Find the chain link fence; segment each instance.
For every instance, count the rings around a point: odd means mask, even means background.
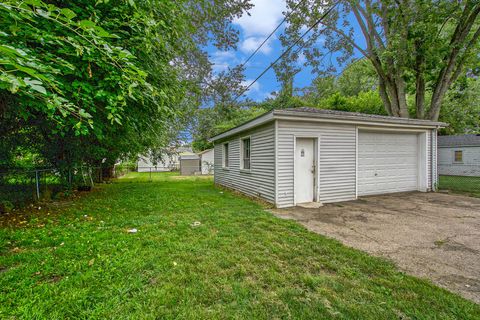
[[[173,164],[166,166],[137,166],[137,172],[149,173],[149,174],[161,172],[177,172],[181,175],[213,175],[214,169],[214,163],[206,162],[197,164],[195,160],[190,162],[184,162]]]
[[[478,175],[461,176],[457,175],[439,175],[439,182],[438,186],[439,190],[445,190],[454,192],[458,192],[480,197],[480,165],[478,170]]]
[[[26,170],[6,170],[0,172],[0,212],[10,210],[15,207],[22,207],[30,203],[42,200],[46,200],[57,199],[68,196],[73,190],[84,191],[89,191],[93,188],[95,184],[105,182],[104,175],[108,169],[100,167],[80,167],[60,172],[60,170],[50,168]],[[121,175],[128,169],[123,169],[115,172],[115,176]]]

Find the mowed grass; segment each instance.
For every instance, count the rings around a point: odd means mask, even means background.
[[[0,319],[7,319],[174,319],[217,319],[234,318],[262,319],[289,318],[312,319],[472,319],[480,317],[480,306],[427,282],[398,272],[391,263],[344,246],[338,242],[310,232],[295,222],[276,218],[253,201],[214,187],[211,177],[178,177],[171,173],[153,175],[153,182],[149,182],[149,174],[131,174],[74,201],[57,203],[38,210],[28,218],[5,218],[0,233]],[[138,233],[127,233],[130,228],[138,228]]]
[[[476,197],[480,197],[480,177],[456,176],[439,176],[439,188],[442,189],[450,190],[454,192],[465,193]]]

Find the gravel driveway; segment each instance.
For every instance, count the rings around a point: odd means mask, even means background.
[[[328,204],[320,208],[310,209],[296,207],[294,208],[271,210],[274,214],[282,218],[295,219],[310,230],[339,240],[346,245],[363,250],[374,255],[385,257],[394,261],[400,269],[416,276],[429,278],[438,285],[444,287],[480,304],[480,199],[457,195],[438,193],[422,193],[414,192],[388,195],[365,197],[355,201],[332,204]]]

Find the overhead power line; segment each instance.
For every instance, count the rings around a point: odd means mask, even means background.
[[[275,33],[281,26],[289,17],[292,13],[296,11],[296,10],[300,5],[301,4],[305,2],[307,0],[300,0],[289,13],[287,13],[283,19],[277,26],[263,41],[254,51],[240,66],[245,66],[262,47]]]
[[[268,71],[279,61],[297,45],[305,36],[307,34],[313,29],[320,24],[320,22],[326,18],[335,7],[338,3],[337,1],[336,3],[329,8],[314,24],[310,27],[291,45],[274,61],[263,71],[238,95],[232,100],[235,101],[248,91],[255,82],[257,81]],[[303,45],[299,47],[299,49],[295,52],[297,52],[303,48]]]

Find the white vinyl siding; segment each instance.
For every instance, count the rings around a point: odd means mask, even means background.
[[[438,147],[438,170],[440,175],[469,176],[480,176],[480,147],[459,146],[461,147]],[[462,151],[462,162],[455,162],[455,151]]]
[[[253,129],[239,132],[227,138],[216,140],[214,149],[215,161],[215,183],[237,190],[245,194],[261,198],[281,208],[295,205],[294,157],[295,153],[295,142],[297,138],[316,138],[318,150],[317,157],[317,167],[315,195],[320,202],[327,203],[353,200],[357,198],[358,164],[357,154],[358,142],[357,132],[368,131],[376,131],[379,135],[395,133],[396,129],[391,127],[384,130],[378,126],[371,126],[365,125],[359,126],[352,124],[278,119]],[[432,130],[420,130],[410,132],[419,137],[416,150],[422,153],[423,162],[419,162],[419,170],[424,173],[418,176],[418,185],[420,190],[430,189],[437,179],[436,162],[436,132]],[[243,150],[242,139],[250,137],[250,170],[243,169]],[[223,168],[223,146],[227,142],[229,146],[229,168]],[[398,132],[410,131],[400,127]]]
[[[226,139],[215,144],[215,178],[215,183],[230,188],[234,189],[249,195],[261,198],[271,203],[275,203],[275,188],[274,184],[275,174],[275,142],[274,144],[275,129],[274,122]],[[243,170],[241,166],[241,141],[247,134],[250,138],[250,170]],[[222,147],[224,143],[229,143],[229,148],[230,160],[228,169],[222,167]]]
[[[303,122],[283,120],[278,120],[277,180],[277,207],[286,207],[294,205],[294,142],[296,137],[310,137],[319,139],[319,161],[318,184],[319,200],[324,203],[351,200],[355,199],[356,138],[356,126],[348,125],[308,122]]]

